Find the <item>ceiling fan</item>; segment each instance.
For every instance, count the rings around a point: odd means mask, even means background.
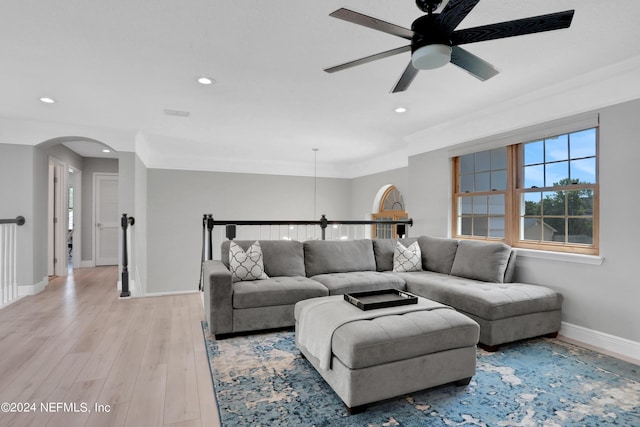
[[[325,69],[326,72],[331,73],[402,53],[411,51],[411,60],[398,81],[392,89],[392,93],[404,91],[408,88],[419,71],[438,68],[450,62],[483,81],[495,76],[499,72],[494,66],[459,46],[465,44],[567,28],[571,25],[575,10],[565,11],[459,30],[454,30],[481,0],[450,0],[439,14],[435,12],[441,4],[442,0],[416,0],[416,6],[427,14],[415,20],[409,29],[366,15],[344,8],[334,11],[330,16],[410,40],[410,44]]]

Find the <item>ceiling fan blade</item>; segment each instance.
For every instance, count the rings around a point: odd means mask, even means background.
[[[471,28],[454,31],[451,35],[451,40],[453,45],[478,42],[503,38],[523,35],[567,28],[571,25],[574,13],[574,10],[565,11],[516,20],[493,24]]]
[[[330,16],[363,26],[407,39],[411,40],[413,36],[413,31],[403,27],[366,15],[345,8],[341,8],[328,15]]]
[[[452,47],[451,63],[463,69],[473,76],[482,81],[484,81],[498,74],[499,72],[494,66],[475,55],[464,49],[457,46]]]
[[[400,53],[407,52],[411,50],[411,45],[400,47],[376,54],[342,64],[331,67],[324,69],[325,72],[331,73],[339,71],[360,65],[377,60],[392,56]]]
[[[454,30],[464,19],[479,2],[481,0],[451,0],[446,5],[438,16],[436,20],[438,22],[448,29],[449,33],[453,32]]]
[[[409,86],[412,82],[416,76],[419,70],[414,67],[410,61],[408,65],[398,81],[394,87],[391,92],[394,93],[405,91]]]

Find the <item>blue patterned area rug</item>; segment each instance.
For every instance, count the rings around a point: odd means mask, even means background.
[[[477,373],[468,386],[458,387],[452,385],[414,393],[370,406],[365,412],[349,416],[342,402],[307,360],[303,359],[295,345],[294,332],[284,331],[241,336],[215,341],[210,336],[203,324],[215,393],[223,426],[315,426],[319,427],[362,426],[529,426],[640,426],[640,367],[556,340],[536,339],[503,346],[495,354],[478,350]]]

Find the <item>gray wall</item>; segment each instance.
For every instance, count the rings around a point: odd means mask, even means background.
[[[33,154],[33,242],[33,271],[34,283],[37,283],[48,278],[47,264],[48,252],[47,246],[48,232],[48,170],[49,158],[41,149],[34,147]]]
[[[47,278],[46,264],[47,236],[46,222],[47,204],[47,156],[36,147],[10,144],[0,144],[0,218],[5,219],[15,218],[20,215],[25,217],[26,224],[18,228],[17,237],[17,255],[16,260],[17,266],[16,279],[19,286],[32,286]]]
[[[135,263],[133,272],[133,276],[137,286],[141,294],[145,294],[147,290],[146,286],[147,280],[147,226],[148,222],[147,205],[147,170],[140,158],[136,154],[134,163],[135,185],[134,210],[136,223],[133,228],[135,243],[134,253],[135,257]]]
[[[42,149],[46,155],[53,157],[77,169],[82,170],[83,168],[84,158],[76,153],[72,151],[62,144],[59,144],[49,147],[42,148]]]
[[[640,162],[640,145],[637,140],[640,133],[640,100],[600,109],[600,161],[599,166],[600,188],[600,253],[604,260],[601,266],[520,256],[517,263],[516,280],[524,282],[547,285],[562,292],[565,297],[563,309],[563,321],[575,325],[635,341],[640,343],[640,317],[637,313],[640,296],[636,265],[638,254],[637,243],[640,238],[640,231],[636,226],[640,203],[633,178]],[[444,149],[414,156],[409,159],[409,171],[411,210],[420,234],[446,236],[450,234],[451,190],[451,169],[448,151]]]
[[[135,205],[136,175],[135,167],[136,155],[132,152],[118,152],[119,194],[119,214],[126,213],[128,217],[136,217]],[[136,249],[136,241],[134,229],[128,229],[128,266],[129,282],[135,281]],[[120,274],[122,271],[122,249],[119,249],[118,263]],[[119,248],[122,248],[123,239],[121,229],[119,229],[118,237],[119,241]],[[118,279],[121,280],[121,275]]]
[[[409,204],[411,208],[411,215],[414,220],[414,226],[412,231],[413,235],[426,235],[438,237],[446,237],[450,235],[451,190],[451,162],[447,150],[445,149],[409,157]]]
[[[392,170],[356,178],[351,180],[351,192],[350,215],[349,219],[368,219],[372,212],[373,202],[379,190],[385,185],[390,184],[395,185],[398,190],[402,193],[407,210],[409,209],[408,202],[408,168],[400,168]],[[412,215],[411,211],[408,211],[410,216]],[[409,234],[413,234],[412,229]]]
[[[350,216],[350,182],[346,179],[317,178],[317,201],[316,210],[318,218],[314,218],[313,208],[314,178],[285,176],[148,169],[147,174],[147,293],[155,293],[197,290],[200,271],[202,228],[202,214],[211,213],[215,219],[224,220],[242,219],[303,220],[319,219],[320,214],[326,214],[328,218],[343,219]]]

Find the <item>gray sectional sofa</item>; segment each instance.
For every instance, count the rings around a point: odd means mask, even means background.
[[[476,321],[480,326],[480,343],[493,351],[501,344],[531,337],[557,334],[560,328],[563,296],[552,289],[542,286],[512,282],[516,253],[509,246],[499,243],[449,239],[424,236],[399,240],[406,246],[417,241],[421,250],[423,271],[393,273],[393,260],[396,241],[389,239],[334,241],[260,241],[267,279],[234,282],[229,268],[229,241],[222,243],[222,260],[206,261],[204,265],[204,298],[206,317],[211,333],[219,338],[234,333],[291,326],[295,325],[294,306],[299,301],[316,297],[390,288],[400,289],[450,306]],[[235,241],[245,250],[255,241]]]

